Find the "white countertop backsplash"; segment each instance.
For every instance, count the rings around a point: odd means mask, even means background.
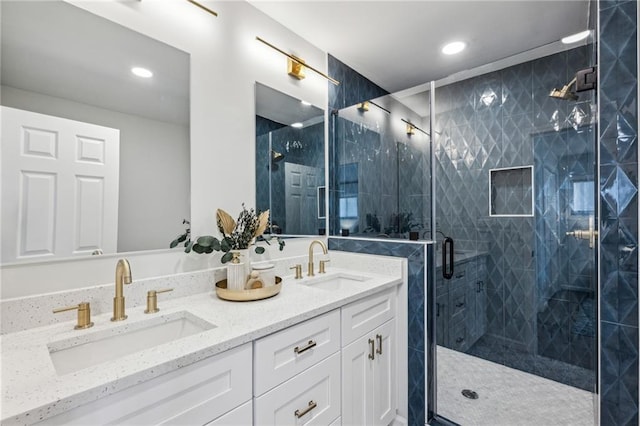
[[[2,424],[30,424],[116,392],[311,318],[403,282],[406,275],[406,263],[404,259],[332,251],[327,271],[357,272],[371,278],[348,289],[328,291],[300,284],[309,278],[294,280],[289,268],[300,262],[306,275],[307,255],[275,260],[276,275],[283,277],[283,285],[279,296],[260,301],[239,303],[220,300],[213,290],[214,282],[226,278],[225,268],[139,280],[135,280],[135,265],[131,264],[133,283],[124,288],[128,320],[121,322],[111,322],[114,284],[1,301],[2,334],[0,341],[2,356]],[[47,346],[51,342],[82,337],[83,333],[107,332],[111,329],[146,320],[153,316],[144,314],[147,290],[173,288],[173,292],[158,295],[159,316],[186,311],[214,325],[212,329],[64,375],[58,375],[54,369]],[[84,301],[91,302],[93,327],[87,330],[74,330],[76,311],[52,315],[53,308],[77,304]]]

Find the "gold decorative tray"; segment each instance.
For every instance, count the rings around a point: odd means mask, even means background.
[[[226,279],[216,282],[215,287],[217,296],[222,299],[230,301],[251,301],[264,299],[272,297],[276,295],[280,292],[282,285],[282,277],[276,277],[276,284],[273,286],[264,287],[255,289],[236,291],[230,290],[227,289],[227,281]]]

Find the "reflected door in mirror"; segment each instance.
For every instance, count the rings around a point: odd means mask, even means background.
[[[89,254],[99,249],[106,253],[115,253],[117,245],[119,162],[119,131],[111,128],[1,106],[2,117],[2,226],[2,263],[28,259],[47,259]]]

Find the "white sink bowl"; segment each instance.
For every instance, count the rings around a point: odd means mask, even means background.
[[[52,362],[57,373],[61,375],[71,373],[159,345],[177,340],[215,328],[216,326],[186,311],[169,314],[159,315],[140,321],[128,323],[124,322],[121,326],[105,330],[79,335],[75,337],[48,343],[48,348]]]
[[[336,273],[334,274],[319,274],[312,278],[306,279],[300,283],[311,287],[329,291],[333,291],[340,290],[360,284],[371,278],[364,276],[345,273]]]

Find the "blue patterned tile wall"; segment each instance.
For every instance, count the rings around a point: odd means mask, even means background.
[[[593,46],[584,46],[462,81],[436,89],[436,137],[437,211],[438,229],[455,239],[458,248],[487,251],[487,341],[500,356],[492,355],[491,360],[536,374],[542,370],[537,364],[524,361],[539,355],[585,368],[589,380],[582,381],[590,391],[594,388],[595,308],[594,302],[595,284],[589,277],[594,269],[593,256],[577,241],[565,241],[564,231],[586,228],[587,215],[565,215],[569,210],[568,171],[593,182],[595,133],[592,125],[593,93],[581,93],[579,102],[568,102],[548,97],[549,91],[571,80],[576,71],[592,65]],[[535,200],[535,217],[490,217],[489,170],[499,168],[513,168],[534,165],[535,193],[528,193],[519,185],[521,196],[505,199],[504,207],[515,213],[531,213],[531,195]],[[573,248],[568,255],[558,256],[560,246]],[[557,170],[564,167],[568,173],[557,177]],[[508,183],[510,195],[515,191],[511,178]],[[565,381],[566,375],[558,375],[554,380]],[[576,262],[582,254],[589,262]],[[472,348],[474,354],[482,353]]]
[[[329,180],[328,185],[330,189],[329,194],[330,235],[338,235],[341,229],[339,219],[339,206],[338,202],[339,194],[338,172],[337,166],[346,162],[340,160],[342,150],[345,146],[345,138],[336,136],[340,132],[344,135],[350,131],[343,119],[342,123],[337,114],[337,110],[385,95],[389,93],[336,58],[328,54],[328,74],[342,83],[338,87],[328,82],[328,107],[331,112],[329,127]],[[343,141],[340,146],[336,143],[336,139]],[[374,132],[368,132],[364,137]],[[370,137],[375,139],[374,135]]]
[[[338,110],[350,106],[388,94],[389,92],[374,83],[350,67],[331,55],[328,55],[328,74],[342,83],[338,86],[328,82],[329,94],[329,106],[330,110]]]
[[[275,130],[285,127],[285,125],[259,116],[256,116],[256,206],[257,211],[264,211],[269,209],[269,140],[268,133]]]
[[[324,122],[318,123],[299,129],[277,123],[256,115],[256,208],[262,211],[269,208],[269,183],[271,179],[271,221],[282,229],[282,232],[287,233],[286,219],[285,180],[285,166],[286,162],[319,168],[319,175],[324,177]],[[271,133],[271,148],[275,151],[284,155],[284,159],[280,162],[271,164],[271,172],[269,173],[270,156],[269,149],[269,133]],[[309,229],[299,233],[315,235],[320,227],[324,227],[324,220],[317,219]],[[315,200],[311,200],[314,205]]]
[[[639,421],[638,408],[639,401],[638,386],[638,173],[638,64],[637,1],[599,1],[599,44],[600,62],[599,66],[600,134],[600,280],[601,316],[600,320],[601,346],[601,422],[602,426],[617,425],[637,425]]]
[[[394,241],[375,241],[363,239],[345,238],[329,238],[329,249],[359,253],[407,258],[408,262],[408,367],[408,424],[412,426],[422,426],[426,423],[425,390],[425,376],[426,372],[425,359],[425,347],[429,344],[425,342],[425,331],[426,327],[424,323],[425,295],[427,284],[426,266],[429,255],[426,248],[433,246],[422,243],[405,243]],[[434,377],[430,372],[428,377]]]

